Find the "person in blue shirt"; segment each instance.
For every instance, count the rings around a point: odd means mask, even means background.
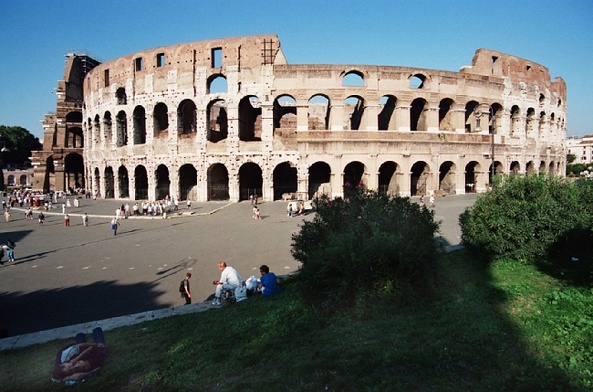
[[[260,282],[262,295],[265,297],[271,296],[280,293],[280,288],[278,285],[277,279],[275,274],[270,272],[268,265],[261,265],[260,270],[261,275]]]

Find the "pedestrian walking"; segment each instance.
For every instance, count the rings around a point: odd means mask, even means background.
[[[7,207],[4,214],[5,218],[5,221],[8,222],[9,222],[11,217],[10,209],[11,208]]]
[[[111,221],[110,226],[111,224],[111,229],[113,232],[114,237],[117,234],[117,230],[119,225],[119,221],[115,216]]]
[[[68,214],[64,214],[64,225],[67,227],[71,226],[70,225],[70,218]]]
[[[45,218],[45,214],[44,216],[43,212],[40,212],[38,216],[38,218],[39,226],[43,226],[44,224]]]
[[[429,199],[429,206],[430,208],[434,208],[435,206],[435,197],[433,193],[431,193]]]
[[[8,262],[13,262],[15,261],[14,254],[14,250],[16,246],[15,242],[10,239],[8,239],[6,245],[4,246],[6,251]]]
[[[192,274],[189,272],[187,272],[184,280],[181,282],[179,290],[181,294],[181,297],[185,299],[185,304],[187,305],[191,304],[190,277],[191,279]]]
[[[192,207],[192,203],[190,199],[187,199],[187,209],[191,209]]]
[[[88,214],[86,213],[85,212],[82,216],[82,218],[83,226],[87,227],[88,225]]]

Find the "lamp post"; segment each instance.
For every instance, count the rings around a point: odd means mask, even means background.
[[[5,152],[10,151],[6,148],[6,144],[3,136],[1,134],[0,136],[0,193],[2,193],[3,195],[5,185],[4,181],[4,177],[3,168],[4,164],[3,157]]]
[[[495,134],[496,126],[495,117],[495,113],[492,107],[493,106],[489,106],[489,129],[491,136],[491,155],[490,153],[491,159],[491,187],[495,174],[495,159],[494,155],[495,151]]]

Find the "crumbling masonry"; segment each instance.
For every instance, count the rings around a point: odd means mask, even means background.
[[[342,196],[344,186],[361,184],[384,194],[410,196],[435,192],[448,194],[485,191],[494,173],[548,172],[562,175],[565,169],[566,107],[566,84],[560,77],[551,82],[548,68],[521,58],[485,49],[477,49],[471,64],[456,72],[393,66],[351,65],[288,65],[276,35],[263,35],[209,40],[156,48],[128,55],[100,64],[85,56],[69,55],[65,75],[58,87],[58,107],[55,117],[46,117],[45,150],[35,154],[36,176],[42,173],[43,187],[59,190],[84,185],[103,198],[160,199],[169,196],[200,201],[220,200],[241,201],[256,194],[264,200],[295,198],[310,199],[320,194]]]

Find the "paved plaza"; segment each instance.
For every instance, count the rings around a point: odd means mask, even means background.
[[[262,220],[252,220],[252,207],[249,202],[233,203],[219,202],[195,203],[190,211],[183,205],[178,212],[165,219],[140,217],[122,220],[116,237],[110,229],[109,222],[123,201],[82,199],[78,208],[68,208],[72,226],[66,228],[59,204],[46,214],[45,226],[39,227],[35,210],[33,220],[25,220],[24,209],[13,208],[10,222],[0,222],[0,244],[10,238],[17,243],[15,252],[16,262],[4,264],[0,269],[0,329],[5,336],[14,336],[159,309],[170,310],[183,304],[178,292],[179,283],[187,271],[192,272],[191,285],[193,303],[205,302],[212,295],[214,288],[211,282],[219,277],[217,262],[223,260],[237,269],[245,280],[252,275],[258,276],[260,264],[267,264],[278,276],[296,272],[300,264],[290,255],[291,234],[297,232],[304,219],[311,219],[313,214],[303,217],[286,217],[286,201],[260,203]],[[458,215],[475,200],[476,195],[438,197],[435,212],[436,220],[442,221],[442,240],[453,247],[460,242]],[[86,212],[89,216],[89,227],[83,227],[81,215]]]

